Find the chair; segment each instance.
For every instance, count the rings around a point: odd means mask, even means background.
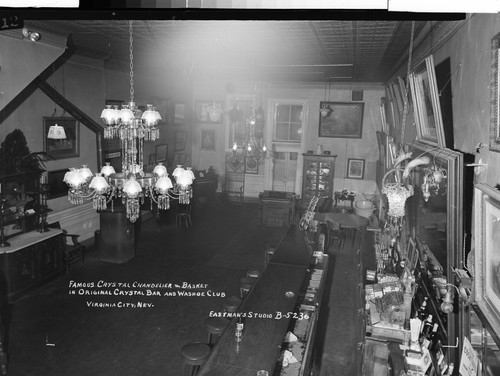
[[[66,238],[64,242],[64,261],[66,268],[66,272],[69,273],[69,269],[70,265],[76,262],[80,261],[83,266],[85,257],[86,247],[79,243],[78,238],[81,235],[75,234],[67,234],[66,230],[62,230],[63,234]],[[47,226],[50,228],[61,229],[60,222],[55,222]]]
[[[178,211],[176,215],[176,225],[178,228],[180,224],[184,221],[186,228],[189,228],[189,226],[192,226],[191,215],[190,217],[191,211],[191,204],[180,204],[178,207]]]
[[[223,192],[223,196],[226,202],[234,201],[234,199],[242,205],[244,201],[245,173],[244,166],[244,157],[231,154],[226,154],[225,174],[224,183],[222,187]]]
[[[188,376],[194,376],[198,374],[201,365],[206,362],[210,354],[211,348],[207,344],[199,342],[195,342],[184,345],[181,349],[181,353],[183,358],[184,374],[186,374],[186,366],[188,366]]]
[[[244,277],[240,279],[240,293],[241,299],[244,299],[246,296],[250,291],[255,283],[257,279],[258,278],[252,277]]]

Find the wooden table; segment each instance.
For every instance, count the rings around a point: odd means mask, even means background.
[[[303,235],[296,226],[291,226],[289,230],[283,239],[273,257],[259,277],[256,283],[239,308],[238,313],[247,315],[242,339],[237,350],[235,335],[236,318],[233,318],[221,336],[210,356],[198,376],[239,376],[256,375],[258,370],[267,370],[271,376],[277,363],[286,332],[293,317],[293,312],[296,307],[298,296],[304,281],[311,255],[308,250],[303,239]],[[293,292],[293,297],[286,297],[286,292]],[[290,254],[289,264],[286,259],[286,254]],[[266,317],[254,317],[261,314]]]

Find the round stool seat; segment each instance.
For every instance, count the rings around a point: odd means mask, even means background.
[[[229,320],[225,318],[217,317],[211,317],[206,320],[206,326],[208,334],[208,345],[212,345],[216,343],[218,338],[223,332],[229,322]]]
[[[223,311],[231,313],[233,313],[237,312],[238,308],[242,301],[239,297],[235,296],[229,296],[223,300],[222,307]]]
[[[203,364],[208,358],[210,354],[211,349],[207,344],[200,342],[194,342],[184,345],[181,349],[181,353],[184,360],[184,364],[188,365],[197,366]]]
[[[242,300],[251,289],[255,283],[257,279],[258,278],[250,277],[244,277],[240,279],[240,293]]]
[[[224,330],[227,325],[228,325],[229,321],[228,319],[220,317],[212,317],[207,319],[206,323],[207,331],[210,333],[220,335]]]
[[[247,272],[246,270],[247,277],[251,277],[258,278],[259,276],[262,272],[264,268],[263,266],[259,265],[251,265],[247,267]]]

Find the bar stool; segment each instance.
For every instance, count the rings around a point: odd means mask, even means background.
[[[236,313],[242,301],[242,299],[236,296],[231,296],[224,298],[224,299],[222,303],[222,311],[225,312],[232,313]]]
[[[206,320],[206,327],[208,335],[208,345],[212,347],[216,344],[220,336],[228,324],[229,320],[225,318],[219,317],[211,317]]]
[[[257,278],[251,277],[244,277],[240,279],[240,295],[242,299],[246,296],[256,282]]]
[[[184,345],[181,349],[181,353],[183,358],[183,371],[184,375],[194,376],[198,374],[200,367],[208,358],[210,354],[211,348],[207,344],[199,342],[195,342]],[[188,368],[185,367],[188,366]],[[188,371],[188,373],[185,372]]]
[[[251,277],[258,278],[259,276],[262,272],[264,268],[262,265],[251,265],[247,267],[247,269],[246,273],[247,277]]]

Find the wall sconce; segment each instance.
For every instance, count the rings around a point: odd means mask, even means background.
[[[460,289],[454,284],[447,283],[441,286],[440,285],[440,290],[445,289],[443,288],[448,287],[444,295],[443,301],[440,307],[444,313],[449,314],[453,312],[454,307],[454,303],[453,288],[455,289],[457,293],[459,298],[467,305],[470,303],[470,299],[464,287],[460,284]]]
[[[36,42],[40,40],[41,38],[41,37],[40,33],[33,31],[26,29],[28,28],[23,28],[22,31],[23,36],[28,39],[32,41],[32,42]]]
[[[431,168],[424,169],[424,181],[421,187],[423,195],[425,202],[429,200],[432,190],[437,195],[440,188],[440,184],[447,179],[447,170],[438,168],[435,164]]]

